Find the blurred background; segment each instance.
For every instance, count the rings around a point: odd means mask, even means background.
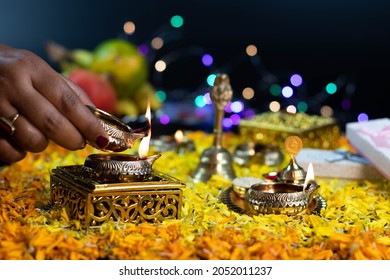
[[[353,1],[337,0],[318,1],[300,0],[293,1],[269,0],[214,1],[198,0],[174,1],[168,0],[96,1],[2,0],[0,12],[0,39],[2,43],[33,51],[58,68],[45,51],[45,44],[51,40],[70,49],[82,48],[91,51],[100,43],[111,38],[123,38],[136,46],[148,62],[148,80],[153,87],[162,106],[154,112],[154,119],[160,131],[170,133],[178,127],[211,131],[213,126],[213,109],[208,93],[216,73],[228,73],[233,90],[233,100],[226,109],[225,130],[236,130],[241,119],[271,110],[283,110],[334,117],[340,122],[342,130],[346,122],[388,117],[390,42],[390,2],[377,0],[357,0]]]

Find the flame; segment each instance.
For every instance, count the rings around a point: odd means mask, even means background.
[[[268,187],[264,189],[264,192],[269,193],[275,193],[275,191],[273,187]]]
[[[143,159],[147,157],[149,150],[150,141],[151,137],[151,114],[150,105],[150,101],[148,98],[146,113],[145,112],[145,117],[148,121],[149,126],[148,135],[141,140],[138,153],[139,153],[139,157]]]
[[[177,143],[181,143],[183,141],[184,135],[182,131],[181,130],[177,130],[175,134],[174,133],[174,137]]]
[[[309,183],[314,180],[314,172],[312,163],[310,162],[308,166],[306,177],[304,183],[303,190],[305,190]]]

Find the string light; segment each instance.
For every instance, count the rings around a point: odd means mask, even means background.
[[[325,106],[322,106],[320,110],[320,114],[325,117],[332,117],[333,115],[333,109],[329,106],[323,105]]]
[[[269,89],[269,91],[271,94],[271,95],[275,96],[279,96],[281,92],[281,86],[277,84],[272,84]]]
[[[161,72],[162,72],[166,69],[166,65],[165,61],[161,60],[160,60],[155,63],[155,67],[156,71]]]
[[[293,89],[291,87],[287,86],[286,86],[282,88],[282,92],[281,92],[283,96],[283,97],[288,98],[292,97],[293,95]]]
[[[160,116],[160,123],[164,125],[166,125],[170,123],[170,117],[168,115],[164,114]]]
[[[297,107],[298,111],[302,112],[306,112],[308,108],[308,106],[306,102],[302,101],[300,101],[299,103],[298,101]]]
[[[272,101],[269,105],[269,110],[273,112],[278,112],[281,108],[281,107],[280,103],[276,101]]]
[[[286,110],[288,113],[295,114],[297,111],[296,107],[294,105],[291,105],[287,106]]]
[[[184,23],[184,19],[179,15],[176,15],[172,17],[170,22],[173,27],[178,28],[182,27]]]
[[[166,99],[166,95],[165,91],[161,90],[157,90],[155,94],[156,94],[156,96],[160,102],[164,102]]]
[[[257,55],[257,47],[254,45],[249,45],[246,47],[246,51],[247,55],[252,57],[256,55]]]
[[[246,87],[242,92],[243,99],[244,98],[248,100],[252,99],[254,97],[254,93],[255,94],[253,89],[249,87]]]
[[[164,44],[164,40],[160,37],[156,37],[152,39],[151,44],[152,48],[156,50],[160,49],[162,48]]]
[[[259,100],[280,99],[270,101],[268,106],[270,111],[280,111],[284,106],[289,113],[306,112],[310,109],[311,112],[318,112],[324,116],[332,116],[335,112],[335,108],[323,105],[328,97],[337,93],[344,87],[344,96],[340,103],[340,108],[345,111],[351,110],[352,106],[352,96],[356,90],[356,83],[349,81],[347,77],[341,75],[331,82],[327,83],[325,87],[316,94],[311,94],[309,98],[302,74],[294,73],[286,77],[272,73],[266,69],[259,55],[257,46],[250,44],[245,47],[245,55],[230,59],[228,64],[221,67],[216,66],[212,55],[200,47],[192,46],[186,50],[180,49],[175,49],[170,52],[166,52],[164,56],[158,58],[157,52],[163,48],[167,49],[167,42],[174,40],[180,40],[182,33],[177,31],[184,25],[184,18],[179,15],[173,15],[170,20],[170,29],[163,29],[148,43],[138,45],[139,52],[145,56],[150,55],[150,58],[156,58],[154,65],[155,72],[162,73],[174,61],[179,61],[188,56],[199,56],[203,66],[207,67],[210,72],[207,77],[197,89],[192,89],[189,95],[193,98],[197,112],[205,112],[212,103],[210,97],[209,88],[213,86],[216,75],[215,73],[225,73],[229,74],[245,59],[251,63],[254,67],[254,72],[259,75],[259,81],[258,88],[246,87],[241,90],[242,99],[249,100],[261,99]],[[232,116],[226,118],[224,125],[226,129],[233,126],[238,125],[241,119],[252,117],[256,114],[255,110],[245,107],[243,102],[237,100],[229,103],[224,110]],[[128,35],[133,34],[136,30],[134,22],[128,21],[123,26],[123,31]],[[155,94],[160,102],[166,102],[168,94],[163,90],[158,90]],[[160,122],[166,124],[170,122],[168,114],[160,116]],[[362,113],[358,117],[359,122],[369,118],[367,114]],[[287,85],[282,87],[281,84],[286,84],[287,80],[291,86]],[[262,110],[259,106],[256,110]],[[235,87],[234,90],[240,90]]]
[[[209,54],[204,54],[202,57],[202,61],[203,65],[207,66],[211,66],[213,63],[213,57]]]
[[[212,74],[208,76],[207,79],[207,83],[211,88],[214,84],[215,78],[216,78],[216,74]]]
[[[337,85],[334,83],[328,83],[326,86],[326,92],[329,94],[334,94],[337,90]]]
[[[135,33],[135,26],[134,22],[130,21],[128,21],[124,23],[123,28],[124,32],[128,35],[133,35],[131,34]]]
[[[365,113],[360,113],[358,116],[358,122],[365,122],[369,120],[367,119],[369,119],[367,114]]]
[[[299,74],[295,74],[290,77],[290,82],[293,86],[297,87],[301,86],[303,81],[301,76]]]

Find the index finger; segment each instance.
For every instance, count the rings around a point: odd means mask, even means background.
[[[33,73],[32,81],[35,89],[51,103],[63,116],[67,118],[86,140],[91,143],[96,143],[97,146],[103,148],[108,144],[108,135],[99,121],[85,105],[91,105],[92,103],[83,91],[76,86],[71,86],[62,75],[51,69],[49,65],[42,65],[39,67],[46,68],[41,71],[34,71],[35,75]],[[46,77],[42,78],[39,73],[45,73]]]

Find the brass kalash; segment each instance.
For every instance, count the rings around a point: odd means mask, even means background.
[[[148,109],[147,116],[149,123],[149,129],[137,133],[119,119],[99,109],[87,106],[99,120],[109,135],[109,143],[105,150],[88,143],[92,146],[103,151],[105,153],[92,154],[87,157],[82,165],[58,166],[53,170],[50,178],[51,196],[51,203],[54,208],[61,209],[65,208],[69,218],[80,221],[82,228],[91,228],[98,227],[108,221],[137,223],[142,222],[156,223],[168,219],[181,218],[182,196],[182,189],[186,185],[175,178],[153,169],[152,165],[162,154],[147,156],[150,138],[150,109]],[[142,138],[139,147],[139,156],[124,153],[120,153],[133,147],[134,142]],[[142,150],[145,155],[140,155]]]

